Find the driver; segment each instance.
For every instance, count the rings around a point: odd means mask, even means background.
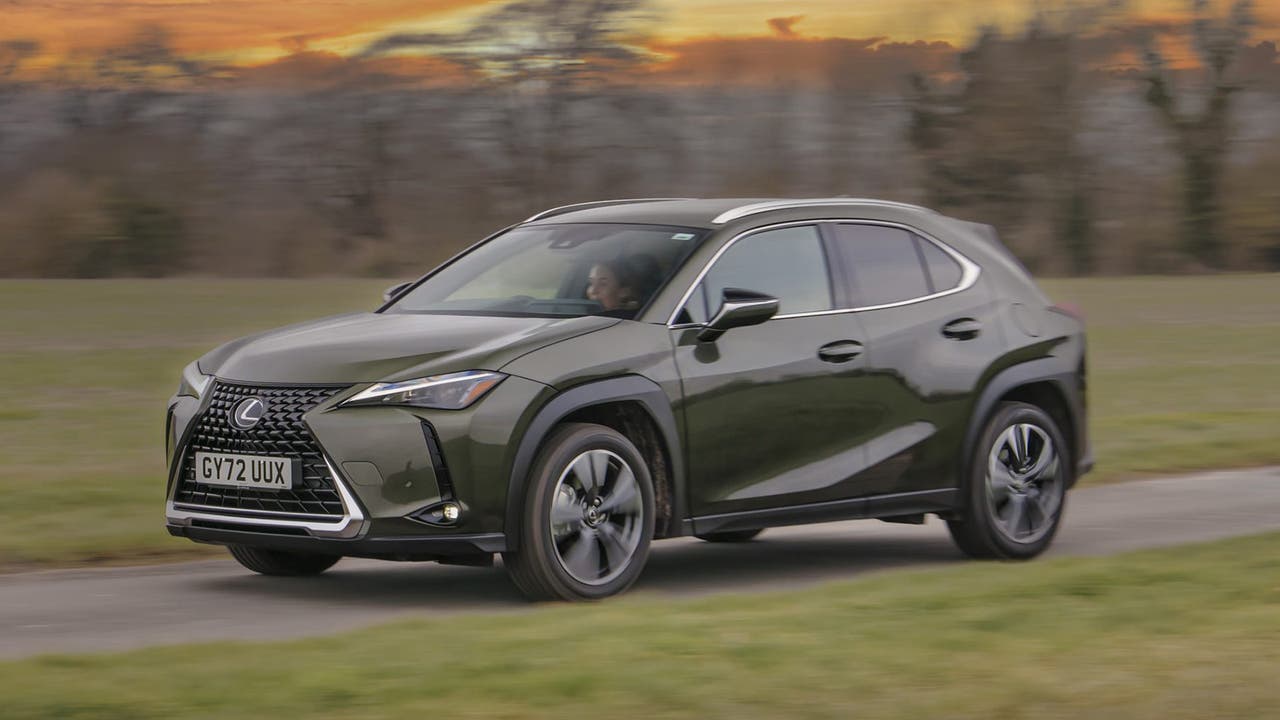
[[[622,310],[637,311],[656,287],[653,281],[657,274],[656,262],[646,256],[623,256],[594,264],[590,270],[586,295],[588,299],[598,302],[606,312]]]
[[[620,262],[616,260],[599,262],[592,266],[589,275],[586,297],[600,304],[605,311],[624,309],[624,304],[634,303],[633,290],[626,283]]]

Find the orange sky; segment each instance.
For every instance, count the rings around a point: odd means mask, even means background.
[[[273,60],[301,47],[344,55],[353,54],[387,33],[444,30],[459,26],[502,0],[8,0],[0,3],[0,39],[22,38],[39,40],[52,58],[77,48],[112,45],[144,24],[162,24],[170,30],[178,47],[185,52],[247,65]],[[660,40],[666,44],[715,36],[767,36],[773,32],[767,23],[772,17],[799,16],[791,31],[811,37],[852,38],[886,36],[896,41],[939,40],[962,43],[978,23],[1021,19],[1031,0],[997,0],[959,2],[955,0],[805,0],[784,3],[777,0],[656,0],[662,13]],[[1168,17],[1186,7],[1184,0],[1134,0],[1129,13],[1145,18]],[[1280,0],[1264,0],[1256,4],[1263,23],[1258,35],[1275,38],[1280,24]]]

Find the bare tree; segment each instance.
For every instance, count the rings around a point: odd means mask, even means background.
[[[1031,265],[1039,260],[1016,241],[1037,196],[1037,181],[1046,174],[1059,172],[1048,159],[1072,153],[1066,146],[1073,142],[1059,121],[1071,100],[1064,95],[1061,69],[1071,64],[1059,56],[1067,51],[1063,39],[1031,28],[1022,36],[1007,38],[994,28],[987,28],[959,58],[964,80],[950,87],[938,86],[921,76],[914,76],[909,140],[924,164],[923,187],[928,203],[942,209],[986,218],[1011,236],[1015,247]]]
[[[1062,251],[1072,274],[1087,274],[1095,270],[1093,164],[1079,142],[1084,130],[1081,109],[1087,95],[1082,39],[1122,9],[1120,1],[1037,3],[1032,18],[1019,35],[1007,36],[988,26],[959,58],[964,80],[951,89],[939,89],[919,74],[912,78],[910,141],[925,163],[924,188],[931,204],[980,214],[1015,232],[1038,203],[1046,206],[1054,247]]]
[[[22,64],[39,52],[41,45],[36,41],[21,39],[0,41],[0,81],[6,82],[15,74]]]
[[[493,137],[506,157],[513,162],[511,180],[537,205],[544,205],[563,195],[561,189],[572,168],[577,137],[572,109],[602,86],[607,75],[613,78],[647,58],[637,36],[645,21],[652,18],[652,0],[513,0],[478,18],[468,29],[456,34],[395,34],[379,40],[365,51],[366,57],[409,48],[426,49],[469,70],[494,102]]]
[[[65,57],[61,73],[63,118],[73,131],[69,142],[58,149],[59,163],[67,171],[98,185],[107,229],[83,244],[73,273],[82,276],[108,276],[118,274],[158,276],[181,267],[187,252],[188,226],[185,217],[189,198],[200,197],[199,141],[217,100],[209,93],[183,91],[201,88],[209,68],[182,55],[164,26],[142,25],[122,45]]]
[[[0,110],[19,83],[15,81],[15,77],[23,64],[40,51],[39,43],[29,40],[18,39],[14,40],[0,41]]]
[[[1229,77],[1229,71],[1254,24],[1251,0],[1235,0],[1225,17],[1213,17],[1210,0],[1191,0],[1193,16],[1190,26],[1194,49],[1207,76],[1208,88],[1200,108],[1194,112],[1185,108],[1189,101],[1177,90],[1163,54],[1151,37],[1144,44],[1146,99],[1172,133],[1183,165],[1183,250],[1206,267],[1221,268],[1225,262],[1221,225],[1221,195],[1222,178],[1231,135],[1232,96],[1239,88]]]

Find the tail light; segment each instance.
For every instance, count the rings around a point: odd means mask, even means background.
[[[1083,310],[1077,305],[1073,303],[1061,303],[1049,306],[1048,310],[1062,314],[1077,320],[1082,323],[1086,320]]]

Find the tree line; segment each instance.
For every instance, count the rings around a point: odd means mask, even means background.
[[[640,38],[658,20],[647,0],[513,0],[457,32],[391,35],[333,66],[331,82],[257,84],[179,53],[163,28],[142,28],[130,42],[36,76],[29,69],[39,45],[18,39],[0,46],[0,276],[69,277],[190,275],[283,276],[350,274],[409,276],[496,229],[553,204],[626,196],[873,196],[922,203],[954,215],[995,225],[1011,248],[1038,273],[1078,274],[1280,269],[1280,192],[1273,180],[1280,167],[1280,92],[1240,71],[1256,25],[1250,2],[1191,1],[1188,21],[1171,33],[1126,26],[1112,4],[1071,3],[1040,12],[1016,31],[981,28],[942,73],[903,69],[890,90],[868,86],[855,59],[835,54],[814,65],[806,83],[742,81],[730,62],[708,83],[656,81],[649,71],[659,61]],[[368,68],[408,51],[436,59],[468,80],[445,82],[381,74]],[[1124,67],[1096,68],[1097,45],[1117,42]],[[1168,37],[1183,38],[1186,51],[1170,60]]]

